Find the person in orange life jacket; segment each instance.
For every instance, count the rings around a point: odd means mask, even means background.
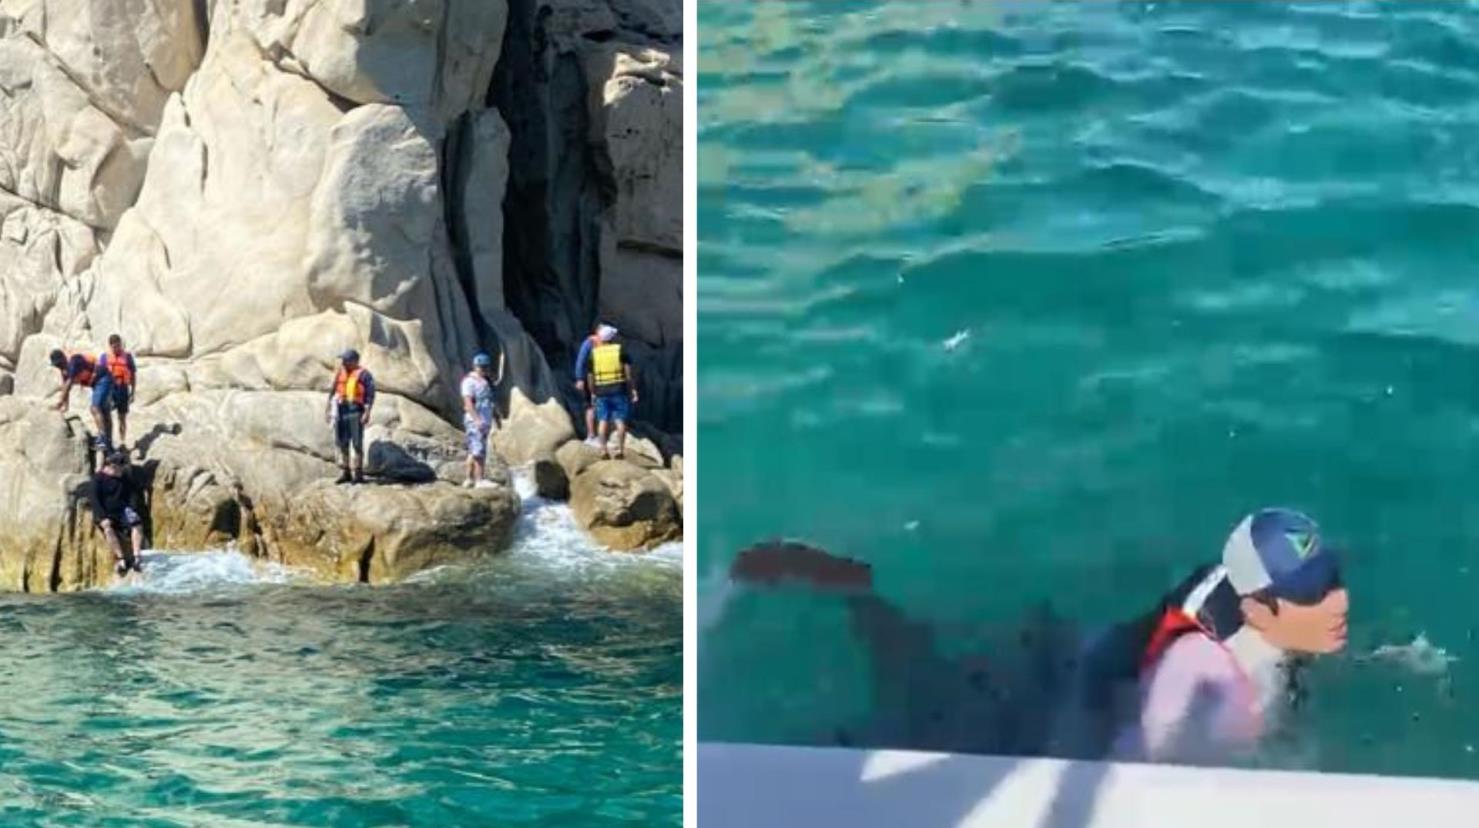
[[[98,383],[94,385],[93,398],[94,407],[101,410],[104,416],[106,445],[111,446],[112,431],[107,416],[110,410],[116,412],[118,424],[118,447],[123,448],[127,441],[127,420],[130,404],[134,397],[137,381],[137,366],[132,354],[124,350],[121,337],[115,333],[108,337],[109,350],[100,355],[97,361]]]
[[[1225,544],[1220,565],[1202,567],[1177,587],[1146,620],[1147,635],[1140,666],[1139,721],[1121,735],[1114,752],[1119,759],[1192,759],[1255,746],[1264,733],[1276,702],[1287,696],[1292,657],[1335,653],[1346,645],[1349,596],[1342,583],[1338,556],[1323,544],[1317,524],[1306,515],[1289,509],[1271,508],[1252,513],[1237,525]]]
[[[140,500],[140,489],[130,473],[126,455],[120,451],[112,451],[107,457],[104,464],[95,475],[88,490],[89,503],[95,523],[104,534],[114,559],[117,575],[124,576],[131,571],[143,573],[141,561],[144,549],[142,519],[139,514]],[[123,548],[119,534],[125,528],[131,533],[131,545],[128,551]]]
[[[71,389],[76,386],[92,389],[98,378],[97,360],[85,354],[75,353],[70,354],[58,349],[52,351],[49,356],[50,363],[61,372],[63,383],[60,400],[56,407],[58,411],[65,412],[69,406]],[[97,444],[101,445],[101,436],[105,431],[104,412],[98,407],[92,404],[90,411],[99,436]]]
[[[603,323],[598,323],[593,332],[582,343],[577,355],[574,368],[575,386],[582,396],[586,428],[585,442],[589,445],[599,445],[595,420],[595,397],[586,380],[590,355],[593,349],[604,341],[603,336],[608,339],[616,334],[616,328]]]
[[[334,425],[336,441],[340,455],[342,472],[336,483],[363,483],[363,429],[369,422],[375,397],[374,380],[370,373],[359,365],[359,353],[352,348],[341,353],[341,366],[336,373],[334,384],[330,392],[326,412],[326,420]],[[354,460],[351,466],[351,448]]]
[[[632,380],[630,360],[622,345],[613,341],[618,331],[609,325],[600,330],[600,344],[592,348],[586,380],[594,396],[595,416],[598,422],[597,433],[600,450],[608,459],[613,456],[608,447],[608,435],[611,423],[615,423],[617,435],[617,449],[614,456],[618,459],[623,458],[627,426],[632,405],[638,401],[638,394]]]

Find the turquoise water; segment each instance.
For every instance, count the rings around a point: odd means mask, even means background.
[[[482,567],[434,572],[414,583],[385,588],[311,586],[276,572],[255,569],[233,552],[156,556],[145,587],[59,596],[0,596],[0,671],[5,676],[0,718],[0,822],[5,825],[266,826],[681,825],[681,554],[670,548],[643,560],[584,547],[564,508],[536,503],[527,514],[514,552]]]
[[[700,416],[700,738],[812,743],[887,715],[842,601],[793,589],[769,592],[731,588],[721,574],[739,547],[772,536],[796,537],[872,563],[879,593],[932,632],[942,653],[994,656],[1040,602],[1085,629],[1137,615],[1197,563],[1213,559],[1241,514],[1265,504],[1307,509],[1347,551],[1353,611],[1348,653],[1310,668],[1308,701],[1258,761],[1287,768],[1479,776],[1479,651],[1473,640],[1479,577],[1479,281],[1479,5],[1447,2],[827,3],[703,4],[700,10],[699,258]]]

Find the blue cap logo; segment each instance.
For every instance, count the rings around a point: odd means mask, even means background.
[[[1295,550],[1299,560],[1303,561],[1316,551],[1317,545],[1316,536],[1312,533],[1296,530],[1285,532],[1285,536],[1289,541]]]

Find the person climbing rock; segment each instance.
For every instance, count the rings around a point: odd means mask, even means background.
[[[116,573],[121,577],[133,572],[143,573],[142,558],[144,547],[143,523],[140,513],[141,507],[140,488],[134,479],[125,453],[116,450],[109,453],[103,465],[93,477],[88,493],[89,503],[96,526],[103,532],[113,556]],[[120,535],[126,529],[130,535],[130,545],[125,549]]]
[[[473,369],[462,379],[460,391],[463,402],[467,452],[467,476],[463,486],[491,485],[485,478],[487,453],[490,434],[499,426],[494,389],[503,381],[504,359],[500,351],[496,378],[490,378],[493,360],[488,353],[478,353],[473,360]]]
[[[109,390],[103,394],[105,405],[101,407],[105,417],[109,409],[116,413],[118,427],[117,432],[117,446],[124,451],[127,441],[127,419],[131,403],[134,397],[137,381],[137,366],[132,354],[124,350],[121,337],[115,333],[108,337],[108,350],[97,359],[97,371],[100,377],[107,377]],[[94,388],[94,408],[98,407],[98,388]],[[111,443],[111,427],[107,433]]]
[[[352,348],[340,354],[341,366],[336,373],[326,409],[326,420],[333,425],[341,463],[341,474],[336,483],[363,483],[364,448],[363,443],[363,432],[370,419],[375,397],[375,387],[372,375],[359,364],[359,353]]]
[[[63,413],[69,408],[72,387],[77,386],[92,389],[99,377],[96,358],[80,353],[71,353],[56,349],[49,354],[50,364],[61,372],[62,380],[61,398],[56,408]],[[90,411],[97,433],[94,443],[95,447],[102,447],[102,436],[106,431],[105,412],[95,404],[90,404]]]
[[[613,326],[602,326],[598,334],[599,344],[592,348],[586,380],[594,398],[594,411],[597,424],[598,445],[603,455],[608,458],[623,459],[627,427],[632,405],[638,402],[638,394],[632,379],[630,359],[620,343],[614,341],[618,332]],[[616,429],[617,449],[614,455],[609,449],[608,436],[613,421]]]
[[[582,398],[586,428],[585,444],[594,446],[600,444],[596,431],[595,418],[594,395],[586,380],[590,356],[593,349],[602,343],[602,335],[615,336],[616,328],[603,323],[597,323],[592,333],[583,340],[577,355],[574,368],[575,386]]]

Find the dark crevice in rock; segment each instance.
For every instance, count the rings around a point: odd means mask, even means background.
[[[633,239],[621,241],[618,246],[623,249],[652,254],[679,261],[683,260],[683,252],[663,245]]]
[[[449,236],[453,267],[473,321],[475,335],[479,343],[485,346],[497,338],[489,331],[478,301],[478,287],[471,257],[471,242],[468,237],[467,223],[470,219],[466,206],[467,167],[472,151],[474,115],[465,111],[448,129],[442,147],[441,170],[441,188],[446,195],[443,200],[444,220]]]
[[[375,541],[373,535],[368,542],[360,557],[359,564],[358,579],[360,583],[366,584],[370,583],[370,569],[375,547]]]
[[[210,0],[193,0],[195,19],[197,29],[200,40],[202,55],[209,44],[210,28],[209,22],[210,14]]]
[[[509,178],[504,201],[504,301],[542,351],[556,377],[564,405],[578,417],[580,405],[571,386],[574,353],[595,321],[599,291],[599,219],[609,200],[599,181],[588,140],[587,87],[579,55],[554,52],[545,29],[551,10],[533,0],[511,0],[503,48],[488,100],[500,110],[510,127]]]
[[[52,552],[51,567],[48,582],[48,591],[54,593],[58,592],[61,584],[61,567],[64,544],[64,535],[59,532],[56,546]],[[76,501],[75,496],[69,506],[66,517],[67,523],[63,533],[75,534],[76,518]]]

